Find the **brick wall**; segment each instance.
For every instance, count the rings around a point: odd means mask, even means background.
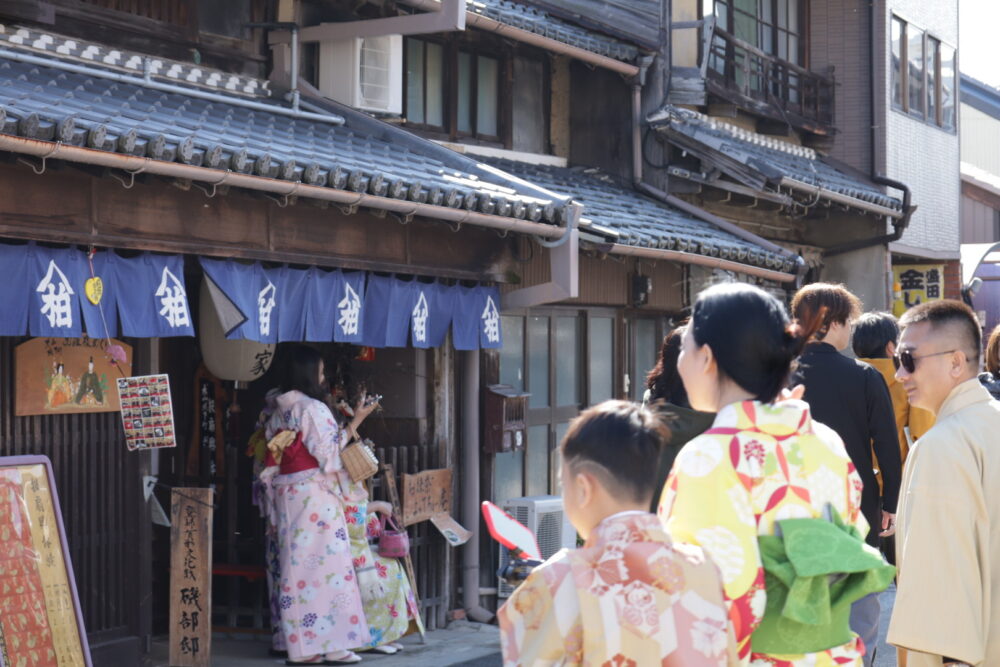
[[[892,109],[889,94],[890,59],[889,22],[891,14],[895,13],[918,28],[929,31],[935,36],[953,45],[958,45],[958,0],[889,0],[879,14],[879,24],[876,29],[878,52],[884,55],[884,75],[880,83],[878,117],[885,119],[885,137],[884,156],[880,159],[888,176],[905,183],[911,188],[913,204],[919,207],[901,241],[905,246],[958,256],[959,251],[960,205],[960,153],[958,136]]]
[[[829,155],[865,173],[871,173],[870,144],[870,85],[871,71],[868,55],[868,13],[866,0],[830,0],[826,2],[815,2],[810,5],[810,69],[821,72],[832,65],[837,87],[835,93],[835,122],[838,131]]]

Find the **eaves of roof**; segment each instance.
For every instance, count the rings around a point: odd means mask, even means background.
[[[336,108],[341,117],[330,121],[296,118],[245,106],[241,97],[218,91],[224,101],[193,97],[196,88],[179,84],[175,93],[150,88],[140,76],[129,80],[107,78],[113,68],[93,66],[86,74],[61,67],[69,57],[52,58],[12,48],[0,60],[0,133],[38,140],[218,170],[221,179],[227,173],[252,175],[370,196],[527,221],[560,224],[568,220],[567,200],[509,177],[392,126],[345,107]],[[253,104],[270,103],[277,109],[288,110],[285,104],[257,98]]]
[[[508,0],[467,0],[468,11],[494,20],[500,23],[538,34],[554,40],[608,57],[627,62],[632,62],[639,56],[639,50],[636,46],[558,18],[541,9]]]
[[[809,191],[817,197],[830,199],[866,211],[898,217],[903,213],[902,201],[884,193],[863,177],[820,156],[814,149],[790,143],[714,120],[694,111],[668,105],[648,118],[649,126],[665,135],[668,141],[689,152],[741,183],[760,192],[777,192],[781,188]]]
[[[1000,90],[962,73],[960,80],[960,102],[974,108],[995,118],[1000,119]]]
[[[782,255],[740,238],[705,221],[695,218],[680,210],[639,193],[631,186],[622,184],[600,170],[591,168],[572,168],[537,165],[500,159],[487,159],[490,163],[506,172],[537,184],[550,191],[572,197],[584,207],[579,227],[596,235],[607,234],[613,243],[638,248],[669,250],[720,258],[747,265],[788,273],[796,271],[794,257]]]

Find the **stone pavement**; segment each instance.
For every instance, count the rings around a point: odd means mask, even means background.
[[[895,584],[891,584],[889,588],[880,595],[881,609],[880,635],[878,648],[876,652],[874,667],[897,667],[896,652],[895,647],[888,645],[885,641],[892,609],[895,599],[896,589]]]
[[[421,644],[418,636],[407,636],[402,641],[407,650],[394,656],[366,653],[361,664],[382,667],[500,667],[502,663],[499,638],[496,626],[459,621],[451,624],[448,629],[428,632],[426,644]],[[213,667],[276,667],[284,665],[284,660],[267,656],[269,642],[262,637],[251,638],[217,635],[213,639]],[[879,644],[874,667],[897,667],[895,649],[884,642],[895,597],[894,584],[881,595],[882,613]],[[154,642],[146,667],[167,667],[167,644],[165,638]]]
[[[500,667],[502,663],[497,626],[458,621],[452,623],[448,628],[427,633],[427,644],[421,644],[419,636],[405,636],[400,642],[406,647],[404,651],[392,656],[366,652],[360,666],[385,667]],[[230,635],[214,635],[213,640],[211,664],[215,667],[276,667],[285,665],[284,659],[268,656],[269,639],[260,636],[247,638]],[[165,637],[154,643],[146,667],[168,667],[168,647]]]

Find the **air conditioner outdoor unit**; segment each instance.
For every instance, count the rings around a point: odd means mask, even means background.
[[[352,107],[370,111],[394,114],[402,114],[402,95],[403,39],[401,35],[382,36],[353,38],[334,42],[320,42],[318,88],[325,96]]]
[[[543,558],[547,559],[563,548],[575,548],[577,539],[577,533],[564,513],[562,497],[546,495],[511,499],[502,504],[502,509],[528,528],[535,536]],[[502,581],[498,582],[498,598],[508,598],[515,589]],[[498,570],[506,566],[510,558],[509,550],[501,547]]]

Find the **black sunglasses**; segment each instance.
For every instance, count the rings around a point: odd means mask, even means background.
[[[916,360],[953,353],[956,349],[945,351],[918,356],[914,356],[911,351],[907,350],[901,351],[894,355],[893,359],[897,369],[901,367],[911,374],[915,372],[916,364]]]

